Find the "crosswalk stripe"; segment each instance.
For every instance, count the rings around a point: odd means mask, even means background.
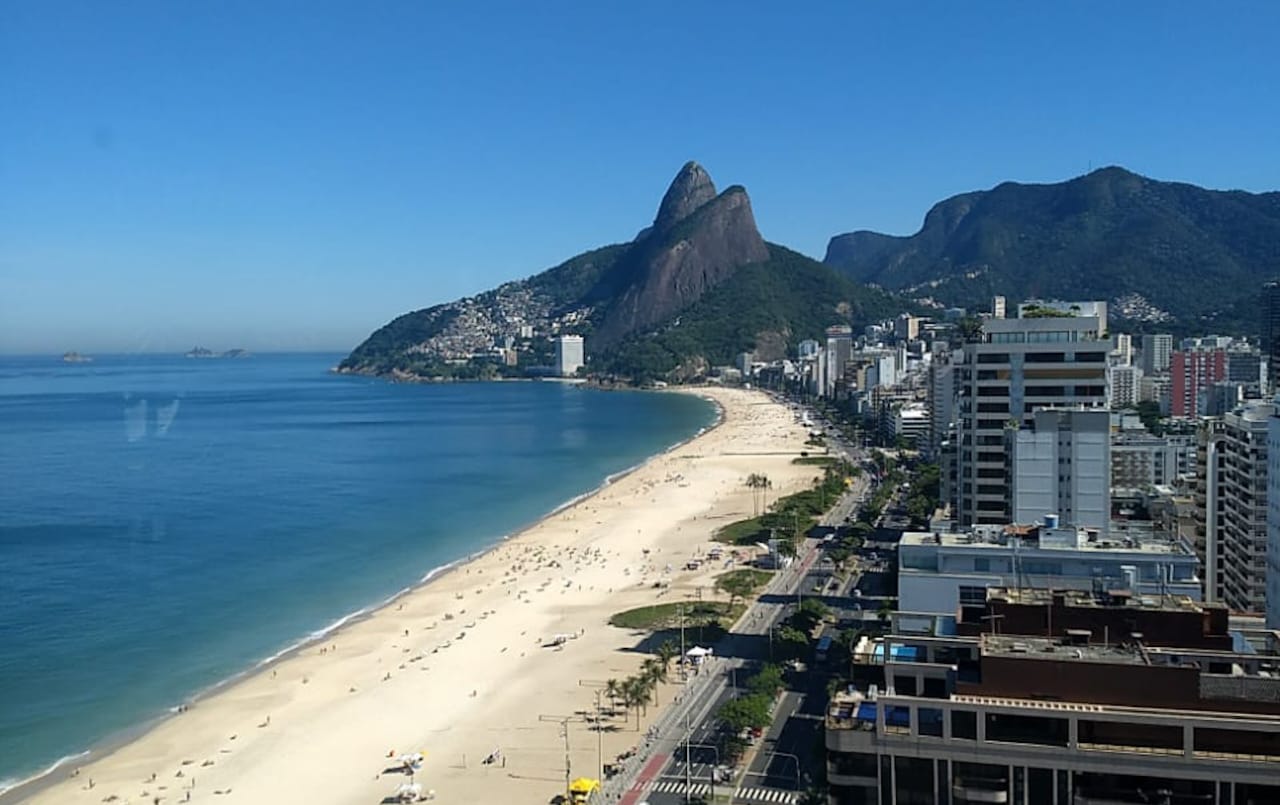
[[[775,803],[784,803],[788,805],[794,805],[797,795],[793,792],[776,789],[745,787],[741,787],[735,794],[735,798]]]
[[[656,783],[652,789],[658,793],[682,794],[685,790],[685,783],[682,781],[668,780],[663,780]],[[702,783],[694,783],[689,789],[692,794],[697,795],[709,793],[709,788],[708,784]]]

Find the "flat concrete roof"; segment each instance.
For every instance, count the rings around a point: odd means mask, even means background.
[[[1037,537],[1029,534],[1021,537],[1020,551],[1079,551],[1121,553],[1144,553],[1156,555],[1190,555],[1179,542],[1147,534],[1126,540],[1122,537],[1108,538],[1099,536],[1096,540],[1084,540],[1077,546],[1042,545]],[[984,550],[1013,551],[1012,539],[989,539],[970,532],[953,533],[915,532],[905,532],[901,541],[902,546],[920,546],[937,545],[942,547]]]
[[[1203,613],[1216,605],[1199,603],[1188,596],[1172,594],[1160,595],[1135,595],[1128,591],[1123,591],[1123,602],[1119,595],[1110,593],[1101,597],[1090,591],[1072,589],[1020,588],[988,588],[987,601],[1001,600],[1009,603],[1044,606],[1049,605],[1055,597],[1062,597],[1065,606],[1104,609],[1125,608]]]
[[[1116,645],[1085,644],[1079,645],[1065,644],[1057,639],[1023,636],[984,634],[981,639],[981,649],[983,656],[1005,656],[1061,662],[1077,661],[1135,665],[1146,665],[1147,661],[1139,649],[1133,647]]]

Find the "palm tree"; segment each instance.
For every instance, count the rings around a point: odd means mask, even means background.
[[[760,491],[763,487],[763,483],[766,479],[763,475],[756,473],[750,473],[746,480],[745,485],[752,490],[753,498],[753,516],[759,516],[759,499]]]
[[[659,657],[652,657],[646,659],[642,664],[640,676],[645,682],[648,693],[652,693],[655,707],[659,704],[657,693],[659,683],[667,681],[667,669]]]
[[[678,648],[672,640],[667,640],[658,646],[657,651],[657,656],[662,661],[664,669],[669,671],[670,663],[676,656],[679,652]]]
[[[628,691],[628,703],[637,710],[637,731],[639,728],[641,714],[647,713],[650,691],[650,684],[646,677],[636,676],[627,679]]]
[[[605,694],[609,697],[611,705],[611,711],[616,709],[617,699],[621,698],[622,692],[622,686],[617,679],[610,678],[606,681],[605,688]]]
[[[635,709],[637,718],[636,725],[637,732],[640,726],[640,709],[641,699],[638,697],[637,682],[636,678],[628,678],[621,683],[620,696],[621,701],[628,710]]]

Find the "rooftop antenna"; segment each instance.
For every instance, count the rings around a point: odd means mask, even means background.
[[[1046,600],[1047,616],[1047,636],[1051,641],[1054,636],[1052,622],[1054,595],[1052,586],[1048,590],[1048,595]]]
[[[999,629],[1000,621],[1006,616],[1002,615],[993,615],[995,614],[981,616],[980,620],[989,621],[991,626],[991,633],[996,636],[999,636]]]

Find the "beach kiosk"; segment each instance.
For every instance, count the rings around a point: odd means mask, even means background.
[[[600,789],[600,784],[598,780],[584,777],[575,780],[571,782],[568,790],[569,798],[569,802],[573,805],[583,805],[592,802],[593,797]]]

